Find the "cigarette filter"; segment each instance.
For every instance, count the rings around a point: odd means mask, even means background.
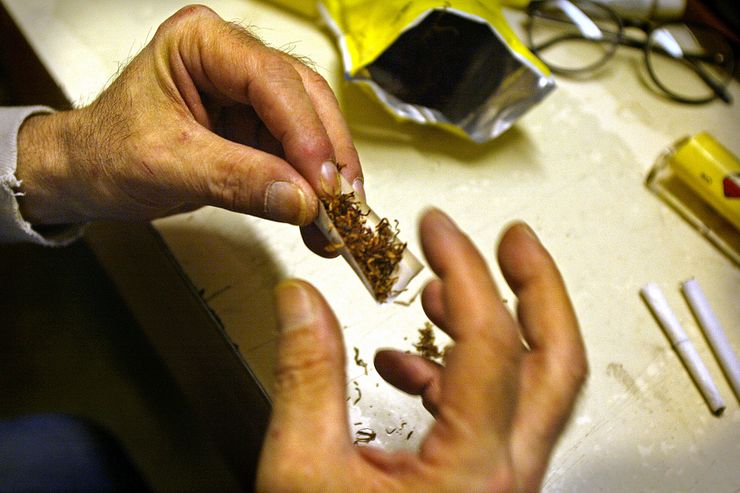
[[[707,403],[713,414],[719,415],[725,410],[725,404],[705,365],[674,314],[659,287],[653,283],[649,283],[641,289],[641,295],[658,321]]]
[[[740,401],[740,364],[720,323],[706,298],[698,282],[693,278],[682,283],[682,291],[696,319],[712,349],[736,396]]]
[[[692,137],[684,138],[668,149],[660,156],[646,179],[646,185],[732,260],[740,266],[740,160],[707,133],[703,132]]]

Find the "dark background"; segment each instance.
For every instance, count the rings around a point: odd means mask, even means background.
[[[35,413],[66,413],[94,419],[117,437],[152,488],[157,491],[234,491],[236,483],[210,437],[199,423],[180,389],[92,252],[85,239],[66,248],[50,248],[27,244],[0,244],[0,420]],[[56,108],[69,107],[62,93],[50,80],[4,10],[0,5],[0,106],[46,104]]]

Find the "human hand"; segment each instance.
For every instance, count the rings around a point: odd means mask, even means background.
[[[362,194],[362,174],[356,151],[332,90],[320,75],[292,56],[264,45],[246,30],[226,22],[206,7],[194,6],[181,9],[160,26],[152,40],[90,106],[73,111],[32,117],[23,125],[19,138],[18,177],[24,182],[21,209],[25,218],[35,225],[84,222],[97,219],[146,220],[206,205],[212,205],[301,226],[312,223],[318,213],[317,191],[327,193],[337,186],[335,161],[346,165],[342,173]]]
[[[529,492],[538,490],[554,446],[568,418],[587,373],[587,361],[577,322],[561,277],[550,255],[524,224],[514,225],[503,234],[498,250],[498,260],[505,279],[519,300],[516,321],[504,305],[483,259],[468,238],[442,212],[434,210],[423,216],[419,230],[426,259],[439,278],[426,285],[421,302],[428,317],[456,342],[442,367],[418,356],[396,351],[380,351],[375,358],[376,369],[386,380],[406,392],[421,396],[425,406],[436,418],[418,453],[401,452],[389,453],[352,444],[347,425],[345,359],[340,327],[329,306],[315,289],[302,281],[286,281],[275,290],[281,328],[273,411],[258,470],[257,490],[268,492],[338,491],[429,492],[465,491]],[[525,351],[518,334],[527,339],[530,349]]]

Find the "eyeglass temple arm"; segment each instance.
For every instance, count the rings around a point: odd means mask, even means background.
[[[544,50],[560,42],[570,40],[579,40],[591,42],[615,42],[625,46],[642,49],[646,49],[646,43],[641,40],[620,35],[606,31],[601,31],[604,36],[602,39],[593,39],[587,38],[577,33],[568,33],[554,37],[531,47],[535,52]],[[704,61],[709,62],[714,61],[714,57],[710,55],[698,55],[684,54],[683,59],[690,63],[692,68],[707,86],[712,89],[716,96],[728,104],[732,102],[732,98],[727,89],[715,81],[698,62]],[[675,59],[671,54],[662,49],[658,52]]]
[[[537,45],[532,46],[533,51],[540,51],[550,47],[560,42],[570,40],[579,40],[593,42],[604,42],[617,43],[623,46],[640,49],[642,50],[646,49],[647,43],[642,40],[607,31],[602,31],[603,38],[599,39],[594,39],[585,37],[578,33],[566,33],[552,38]],[[709,63],[716,62],[716,56],[709,54],[696,54],[684,53],[684,59],[694,62],[707,62]],[[665,50],[656,48],[661,48],[660,47],[653,48],[665,55],[672,56]]]
[[[539,44],[533,44],[531,47],[532,50],[536,52],[549,48],[554,45],[561,42],[571,40],[577,40],[593,42],[612,42],[614,41],[605,38],[599,39],[593,39],[585,37],[578,33],[564,33],[566,34],[559,35],[549,39]]]
[[[727,88],[717,83],[697,61],[692,57],[686,57],[685,59],[690,63],[692,67],[705,84],[713,90],[716,96],[726,103],[731,105],[732,101],[732,97],[727,90]]]
[[[709,74],[699,62],[706,62],[711,63],[717,61],[717,54],[700,54],[682,53],[681,58],[677,57],[661,47],[659,46],[651,48],[655,51],[668,57],[679,61],[684,59],[702,80],[715,94],[719,98],[723,101],[728,104],[732,103],[732,97],[725,86],[720,84],[712,77]],[[629,45],[637,47],[638,43],[645,49],[646,43],[636,40],[629,40],[636,43]]]

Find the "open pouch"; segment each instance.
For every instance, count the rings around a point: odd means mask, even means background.
[[[485,3],[473,0],[391,0],[382,2],[367,0],[324,0],[318,5],[321,16],[338,39],[346,77],[378,100],[397,118],[442,127],[481,143],[500,135],[517,119],[554,89],[554,80],[548,68],[528,50],[511,29],[496,2]]]

